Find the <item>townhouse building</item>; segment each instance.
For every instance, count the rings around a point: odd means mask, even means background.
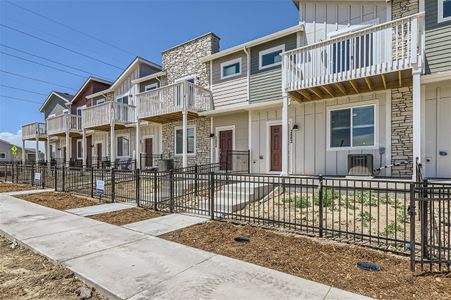
[[[299,13],[299,24],[225,50],[220,50],[220,38],[211,32],[161,52],[162,66],[137,57],[111,86],[69,99],[72,115],[81,110],[81,130],[72,139],[71,154],[76,153],[85,166],[91,164],[95,157],[108,157],[111,166],[119,161],[135,161],[137,168],[161,167],[160,159],[171,159],[177,168],[196,164],[219,163],[221,169],[288,175],[373,175],[373,169],[381,169],[374,175],[411,178],[415,175],[415,161],[422,162],[427,177],[451,178],[451,87],[451,56],[448,50],[451,44],[451,0],[376,0],[316,1],[292,0]],[[40,140],[42,135],[38,129],[30,139]]]

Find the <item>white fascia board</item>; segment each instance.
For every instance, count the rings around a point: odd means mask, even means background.
[[[426,75],[421,76],[421,83],[424,84],[442,81],[449,80],[451,80],[451,71],[446,71],[444,72],[440,72],[432,74]]]
[[[161,71],[161,72],[154,73],[143,77],[141,77],[131,81],[134,84],[140,83],[145,81],[159,77],[167,75],[165,71]]]
[[[82,86],[77,92],[70,103],[73,103],[74,101],[90,81],[94,81],[102,83],[111,85],[113,83],[111,82],[97,77],[91,76],[85,81],[85,82]]]
[[[283,37],[284,36],[304,30],[304,24],[299,24],[294,26],[290,27],[278,32],[271,34],[265,36],[230,48],[202,58],[200,62],[206,62],[228,55],[237,52],[241,51],[245,48],[253,47],[266,42]]]

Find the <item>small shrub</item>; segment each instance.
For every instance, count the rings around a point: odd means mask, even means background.
[[[347,197],[342,197],[340,200],[340,206],[343,206],[348,209],[353,209],[351,210],[355,209],[355,206],[352,200]]]
[[[364,222],[365,223],[374,221],[375,219],[374,217],[370,216],[370,213],[368,212],[364,212],[360,213],[360,215],[361,218]]]
[[[332,188],[325,188],[327,189],[323,189],[323,207],[333,207],[336,199],[340,200],[340,193],[334,189]],[[316,193],[314,196],[314,204],[318,206],[320,205],[320,200],[319,193]]]
[[[373,194],[368,190],[362,190],[362,191],[357,193],[356,196],[359,202],[364,206],[378,206],[377,196],[376,194],[376,198],[374,194]]]
[[[398,224],[393,221],[391,221],[391,222],[384,230],[385,237],[386,236],[391,236],[395,234],[395,232],[402,232],[403,228],[402,226]]]
[[[287,199],[288,198],[284,198],[282,201],[283,204],[294,203],[295,208],[304,209],[309,207],[309,203],[307,198],[303,196],[291,196]]]

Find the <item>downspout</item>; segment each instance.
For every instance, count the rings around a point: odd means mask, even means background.
[[[247,47],[243,47],[243,51],[246,53],[247,57],[247,98],[249,104],[250,102],[250,48],[248,51]]]

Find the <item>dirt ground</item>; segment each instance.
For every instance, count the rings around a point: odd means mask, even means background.
[[[32,186],[27,184],[22,184],[8,183],[4,183],[0,182],[0,193],[7,192],[19,191],[28,190],[33,190],[35,187]]]
[[[77,279],[73,273],[64,267],[58,266],[49,261],[45,258],[36,254],[30,250],[12,243],[4,237],[0,236],[0,299],[79,299],[76,293],[76,289],[82,287],[87,287],[84,283]],[[106,299],[94,290],[90,299]]]
[[[92,219],[108,223],[119,226],[127,224],[141,221],[162,216],[165,214],[157,211],[152,211],[140,208],[132,208],[108,213],[97,215],[91,217]]]
[[[56,209],[60,210],[64,210],[83,207],[95,205],[100,203],[95,199],[73,195],[74,194],[59,192],[45,192],[35,194],[23,195],[16,197],[18,198],[32,202],[37,204]]]
[[[332,241],[291,235],[255,227],[234,225],[226,222],[211,222],[189,227],[163,235],[162,238],[256,264],[360,294],[380,299],[451,299],[451,273],[419,274],[412,274],[409,269],[409,261],[406,257],[397,256],[357,246],[342,244]],[[371,272],[358,269],[355,264],[360,261],[373,262],[379,264],[381,268],[381,272]],[[250,244],[238,243],[233,239],[239,235],[250,236]]]

